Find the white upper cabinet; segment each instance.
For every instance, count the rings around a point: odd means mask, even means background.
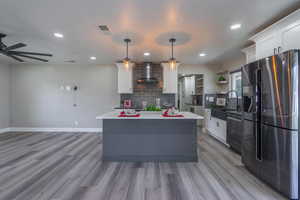
[[[256,60],[260,60],[259,59],[271,56],[275,54],[277,54],[278,48],[280,45],[279,38],[278,40],[278,36],[275,32],[275,34],[272,34],[266,37],[261,39],[256,42]]]
[[[285,51],[295,49],[300,49],[300,38],[299,40],[300,32],[300,21],[299,21],[289,26],[282,30],[281,36],[282,44],[282,50]]]
[[[290,50],[295,49],[300,49],[300,42],[299,38],[300,32],[300,9],[299,9],[288,16],[277,22],[269,27],[263,31],[250,38],[250,40],[254,41],[256,46],[256,58],[257,60],[262,58],[267,57]]]
[[[254,45],[252,45],[250,46],[241,50],[243,51],[241,52],[245,53],[246,57],[246,64],[254,62],[256,59],[256,46]]]
[[[181,64],[177,63],[172,69],[169,63],[161,63],[161,65],[163,68],[163,93],[170,94],[176,94],[178,91],[178,66]]]
[[[123,94],[129,94],[133,93],[133,71],[134,63],[130,63],[129,66],[125,66],[123,63],[116,63],[118,70],[118,93]]]

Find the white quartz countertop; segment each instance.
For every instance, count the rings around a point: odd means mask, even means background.
[[[113,111],[113,112],[106,113],[100,116],[97,116],[96,118],[97,120],[110,119],[120,119],[118,120],[127,119],[162,119],[166,120],[175,119],[204,119],[204,117],[190,112],[181,112],[178,114],[181,114],[185,117],[164,117],[162,116],[162,112],[148,112],[144,111],[140,112],[139,111],[140,115],[139,117],[119,117],[117,116],[121,113],[117,111]]]

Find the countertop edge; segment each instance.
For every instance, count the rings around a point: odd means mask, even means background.
[[[180,112],[184,115],[191,115],[193,116],[179,117],[164,117],[160,115],[155,116],[148,114],[151,116],[143,116],[143,115],[140,117],[117,117],[115,112],[112,112],[99,116],[96,117],[96,120],[111,119],[120,120],[129,119],[127,120],[136,119],[141,119],[139,120],[146,119],[157,119],[170,120],[174,119],[189,120],[200,120],[204,119],[204,117],[193,113],[187,112]]]

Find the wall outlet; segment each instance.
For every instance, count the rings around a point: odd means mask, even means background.
[[[79,122],[78,121],[74,121],[74,125],[77,126],[79,125]]]

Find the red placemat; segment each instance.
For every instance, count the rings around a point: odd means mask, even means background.
[[[168,115],[164,114],[161,116],[166,117],[183,117],[185,116],[180,114],[176,115]]]
[[[140,117],[140,114],[133,115],[129,115],[121,114],[117,116],[120,117]]]

